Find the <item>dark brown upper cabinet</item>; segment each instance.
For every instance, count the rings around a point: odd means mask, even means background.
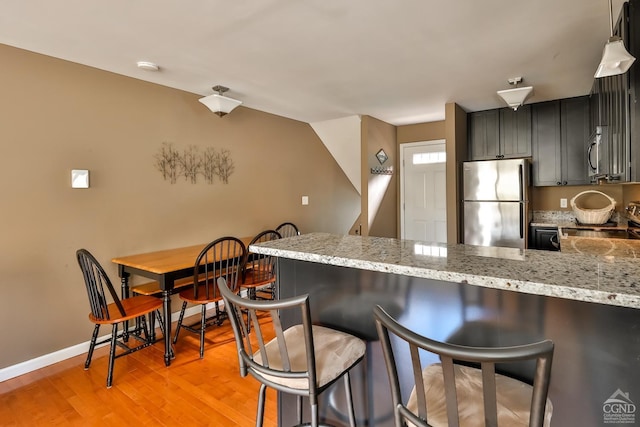
[[[510,108],[496,109],[471,113],[469,117],[469,146],[470,160],[483,160],[527,157],[531,156],[531,107],[527,105],[521,107],[516,111]]]
[[[532,175],[533,186],[589,185],[587,166],[587,153],[589,133],[589,97],[586,96],[532,104]]]

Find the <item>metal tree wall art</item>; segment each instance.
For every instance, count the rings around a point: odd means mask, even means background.
[[[201,152],[198,146],[192,145],[188,147],[181,152],[174,148],[173,144],[165,141],[155,157],[155,165],[157,170],[161,172],[163,179],[169,180],[171,184],[177,183],[177,177],[182,176],[188,181],[194,184],[197,183],[197,177],[201,174],[207,183],[212,184],[217,176],[223,184],[228,184],[229,178],[234,170],[234,164],[229,150],[225,149],[218,150],[214,147],[207,147]]]
[[[216,175],[215,164],[215,160],[217,153],[216,149],[212,147],[207,147],[204,151],[202,161],[202,172],[206,182],[212,184]]]
[[[234,169],[234,164],[229,151],[225,149],[220,150],[222,151],[216,153],[214,162],[216,175],[219,177],[224,184],[228,184],[229,176],[233,173]]]
[[[180,156],[178,160],[181,172],[185,179],[189,181],[194,185],[197,181],[197,176],[201,168],[202,163],[202,159],[199,153],[198,147],[192,145],[185,149],[182,156]]]
[[[162,173],[163,179],[168,180],[173,184],[177,182],[178,168],[178,160],[179,154],[173,147],[171,143],[164,142],[159,152],[155,157],[156,162],[155,163],[157,169]]]

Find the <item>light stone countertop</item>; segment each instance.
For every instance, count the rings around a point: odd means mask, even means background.
[[[577,236],[566,236],[560,238],[560,246],[563,253],[595,255],[602,257],[623,257],[633,259],[640,264],[640,240],[630,239],[605,238]]]
[[[312,233],[254,245],[249,248],[253,252],[297,260],[453,282],[460,282],[484,287],[626,307],[640,308],[640,262],[632,258],[574,253],[473,246],[460,244],[437,244],[387,238],[329,234],[325,233]]]

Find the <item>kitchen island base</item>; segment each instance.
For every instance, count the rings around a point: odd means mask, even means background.
[[[523,344],[548,338],[554,341],[555,348],[549,396],[554,405],[552,426],[626,426],[640,424],[640,412],[636,414],[636,405],[640,406],[640,314],[637,309],[501,290],[465,284],[282,258],[278,258],[278,294],[280,298],[309,293],[313,321],[352,333],[367,340],[367,354],[364,361],[352,370],[352,382],[358,425],[393,426],[393,418],[389,387],[381,349],[376,334],[372,310],[375,305],[380,305],[401,323],[420,334],[439,340],[474,346],[502,346]],[[322,421],[337,426],[348,425],[341,383],[321,394],[320,408]],[[295,397],[278,393],[279,426],[296,425]],[[527,381],[531,367],[524,365],[508,374]],[[297,323],[299,319],[283,318],[285,324]]]

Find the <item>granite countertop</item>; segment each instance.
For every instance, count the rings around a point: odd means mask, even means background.
[[[634,258],[611,256],[599,256],[582,253],[572,253],[475,246],[459,244],[437,244],[387,238],[329,234],[325,233],[311,233],[250,246],[252,252],[292,259],[446,281],[467,283],[472,285],[575,300],[635,308],[640,308],[640,263]]]
[[[580,236],[561,236],[560,243],[561,252],[566,253],[594,255],[604,257],[623,257],[633,259],[640,258],[640,240],[611,238],[590,237]]]

